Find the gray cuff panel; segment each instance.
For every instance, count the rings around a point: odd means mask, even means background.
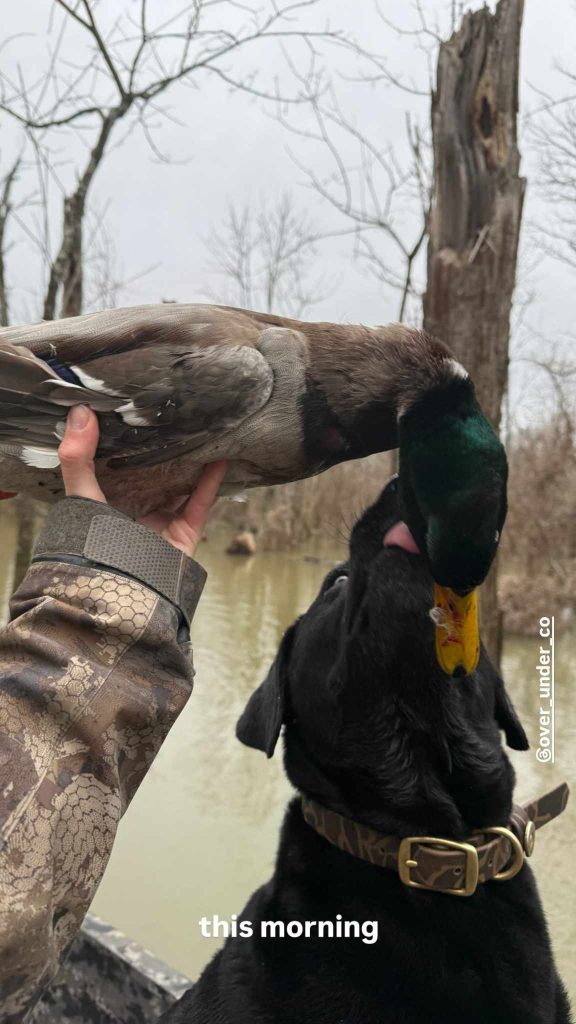
[[[206,579],[206,572],[198,563],[185,555],[150,529],[135,522],[123,513],[101,502],[78,497],[70,497],[62,500],[51,510],[35,545],[33,560],[58,559],[58,555],[79,556],[94,564],[103,566],[134,578],[157,592],[179,608],[188,624],[192,619]]]

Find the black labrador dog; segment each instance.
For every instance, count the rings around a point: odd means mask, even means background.
[[[296,789],[319,804],[388,837],[427,836],[464,840],[481,827],[509,824],[515,774],[500,742],[501,728],[510,747],[525,750],[528,741],[498,673],[483,651],[477,671],[462,679],[447,679],[436,663],[431,619],[432,581],[422,558],[402,547],[384,546],[383,538],[399,519],[395,478],[352,530],[349,562],[329,573],[314,604],[286,633],[268,677],[252,697],[237,727],[240,740],[271,755],[285,722],[285,768]],[[190,991],[161,1018],[169,1024],[567,1024],[571,1019],[567,997],[554,965],[548,933],[533,875],[527,864],[509,881],[489,880],[466,898],[407,886],[391,868],[376,865],[330,842],[304,819],[300,799],[287,808],[273,878],[253,895],[240,916],[251,936],[230,938]],[[308,925],[309,936],[294,937],[306,922],[329,922],[321,936],[316,924]]]

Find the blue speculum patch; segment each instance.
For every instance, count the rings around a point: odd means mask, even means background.
[[[82,386],[82,382],[74,372],[68,367],[62,364],[53,356],[43,359],[59,377],[66,382],[81,386]]]

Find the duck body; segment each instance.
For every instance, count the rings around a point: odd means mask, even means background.
[[[335,464],[401,446],[401,478],[406,480],[405,505],[420,544],[426,549],[427,511],[414,487],[411,460],[426,461],[426,448],[435,450],[435,475],[439,469],[437,440],[447,423],[458,442],[466,419],[488,428],[488,496],[482,473],[474,485],[501,513],[502,479],[499,443],[476,404],[471,380],[440,340],[403,325],[373,327],[310,323],[223,306],[164,304],[103,311],[79,317],[0,330],[0,488],[53,502],[63,495],[56,454],[69,406],[87,403],[100,415],[100,440],[96,463],[98,477],[109,500],[130,515],[143,515],[190,491],[204,464],[225,458],[230,464],[222,493],[234,493],[254,486],[278,484],[317,474]],[[478,454],[471,450],[472,484]],[[402,451],[402,434],[411,439]],[[448,443],[445,467],[451,463]]]
[[[84,401],[99,413],[101,433],[97,464],[104,491],[126,512],[145,513],[161,499],[189,491],[202,464],[223,457],[230,462],[226,490],[280,483],[315,474],[338,462],[397,446],[397,409],[409,385],[417,392],[427,390],[435,374],[441,377],[443,361],[450,366],[449,352],[435,339],[401,326],[370,328],[298,322],[274,316],[216,306],[167,304],[106,311],[68,319],[0,330],[0,402],[0,487],[27,491],[50,501],[61,496],[56,452],[68,406]]]

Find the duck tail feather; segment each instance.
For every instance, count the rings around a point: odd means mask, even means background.
[[[48,364],[39,359],[22,346],[16,346],[0,339],[0,379],[4,389],[12,389],[32,393],[39,388],[48,380],[58,381],[58,377]]]
[[[97,412],[111,412],[124,400],[120,397],[103,394],[88,387],[62,380],[49,365],[22,346],[14,345],[0,339],[0,444],[29,445],[49,449],[56,448],[62,436],[68,408],[76,404],[88,404]]]

